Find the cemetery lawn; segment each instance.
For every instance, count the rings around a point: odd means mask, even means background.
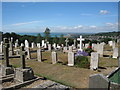
[[[32,59],[30,60],[26,60],[27,65],[28,67],[32,67],[34,71],[35,74],[39,76],[45,77],[49,79],[60,83],[66,85],[77,88],[88,88],[89,80],[89,76],[93,74],[100,73],[104,73],[102,74],[106,75],[116,68],[117,66],[117,59],[107,58],[100,58],[100,62],[99,63],[100,69],[96,71],[93,71],[89,69],[74,67],[68,67],[67,64],[67,56],[66,52],[65,54],[61,52],[58,52],[58,59],[59,63],[53,65],[52,63],[51,65],[51,52],[43,52],[43,60],[42,62],[38,62],[36,58],[36,53],[32,53]],[[15,67],[20,67],[20,58],[11,58],[10,60],[10,64],[14,66]],[[89,59],[91,58],[89,57],[88,57]]]

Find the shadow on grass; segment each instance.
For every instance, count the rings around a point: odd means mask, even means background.
[[[47,60],[48,59],[42,59],[43,62]]]
[[[107,68],[99,66],[98,68],[101,69],[107,69]]]

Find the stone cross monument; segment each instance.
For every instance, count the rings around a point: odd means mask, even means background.
[[[25,61],[25,55],[24,46],[19,47],[21,48],[21,53],[20,51],[21,59],[21,63],[22,61],[21,65],[22,63],[22,69],[25,69],[26,66]]]
[[[81,37],[76,39],[79,41],[80,41],[80,46],[79,50],[82,51],[83,51],[82,46],[82,41],[84,41],[84,38],[83,40],[82,35],[79,36]]]
[[[69,41],[67,37],[65,41],[66,42],[66,46],[67,48],[68,44]]]
[[[8,54],[9,50],[9,40],[6,38],[4,38],[4,56],[5,62],[5,66],[7,67],[11,66],[9,64],[9,52]]]

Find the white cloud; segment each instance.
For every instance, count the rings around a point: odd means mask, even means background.
[[[110,12],[106,10],[100,10],[100,12],[99,13],[103,15],[108,14]]]
[[[97,28],[97,26],[93,25],[91,26],[89,27],[91,28]]]
[[[83,25],[79,25],[72,28],[77,29],[83,28]]]
[[[30,22],[26,22],[20,23],[12,24],[13,26],[17,26],[29,24],[41,22],[43,21],[32,21]]]

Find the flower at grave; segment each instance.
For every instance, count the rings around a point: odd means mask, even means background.
[[[88,46],[88,48],[92,48],[92,46]]]
[[[79,51],[74,55],[77,56],[88,56],[89,54],[87,52],[83,51]]]

